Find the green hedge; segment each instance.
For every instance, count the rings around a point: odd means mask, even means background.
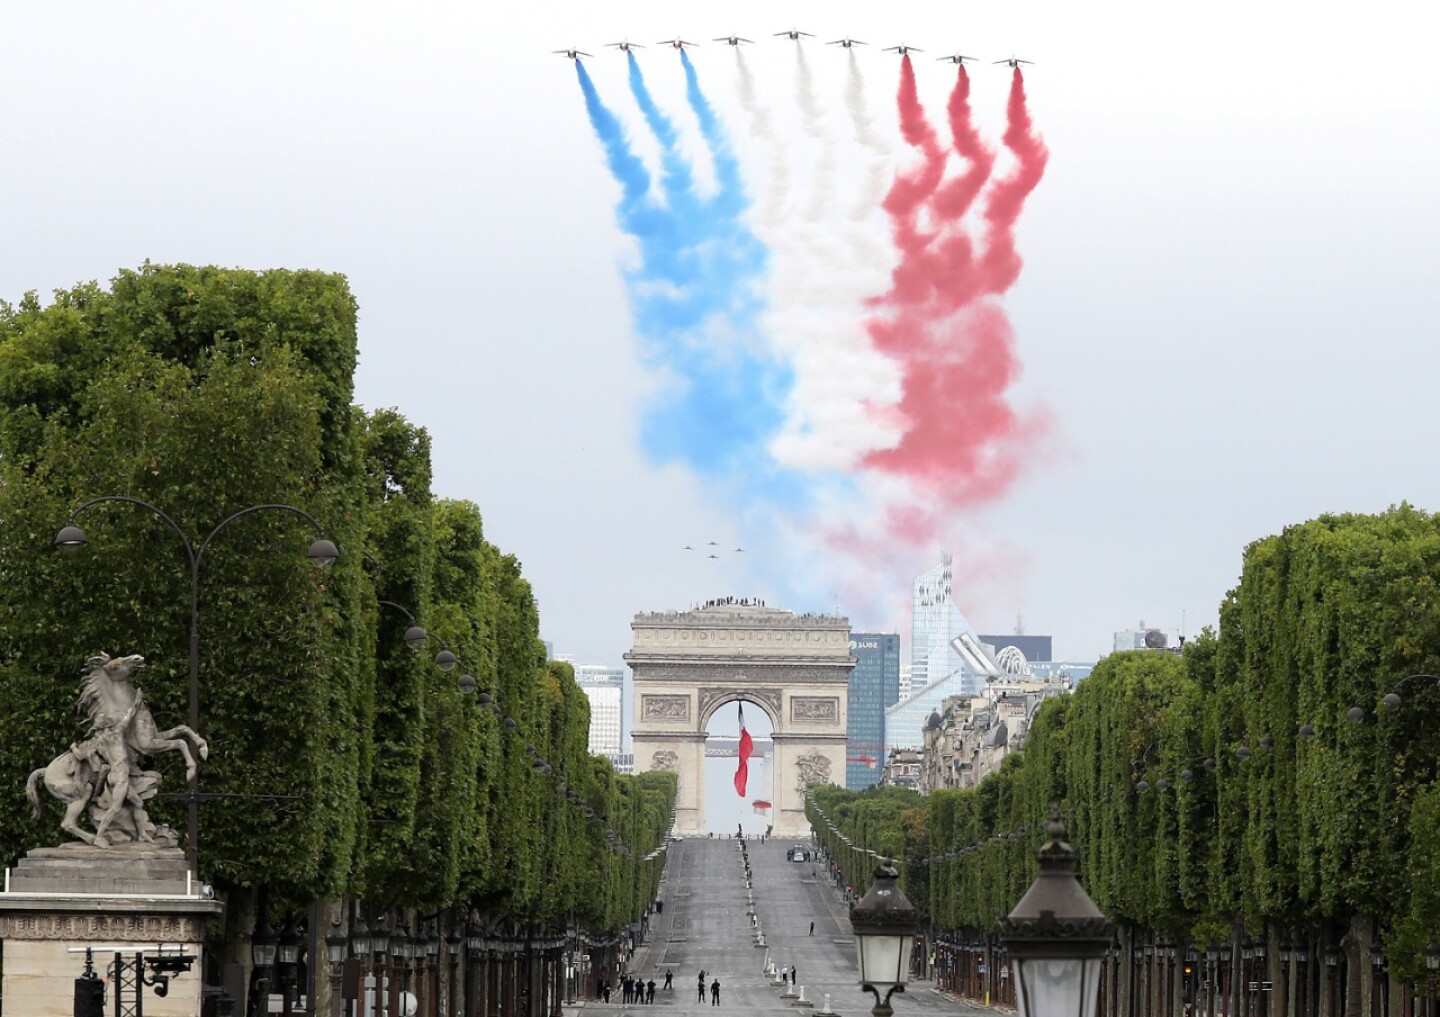
[[[93,284],[0,308],[0,655],[0,766],[14,792],[12,808],[0,810],[0,843],[9,859],[56,840],[57,805],[33,823],[21,797],[26,776],[79,735],[73,708],[79,663],[97,651],[144,653],[150,664],[140,681],[158,721],[179,724],[187,709],[189,575],[176,537],[153,515],[128,505],[95,506],[79,520],[91,539],[73,558],[50,546],[71,510],[91,496],[119,494],[151,501],[197,539],[232,511],[262,502],[294,504],[316,516],[343,551],[335,567],[319,572],[304,556],[313,530],[286,512],[261,512],[236,522],[205,553],[201,590],[201,725],[214,753],[202,770],[202,791],[224,794],[202,805],[201,874],[227,894],[265,887],[273,908],[298,907],[319,896],[350,895],[383,907],[432,908],[460,904],[541,928],[562,929],[573,915],[593,932],[617,932],[655,895],[663,854],[675,789],[671,775],[622,776],[587,752],[588,702],[567,665],[546,663],[534,598],[516,559],[487,542],[477,506],[433,497],[428,436],[393,409],[366,414],[352,405],[356,305],[343,278],[328,274],[147,265],[119,275],[107,290]],[[417,651],[402,642],[411,614],[437,638]],[[488,709],[456,686],[459,674],[469,672],[500,709]],[[183,806],[163,799],[153,813],[183,830]],[[175,758],[158,757],[170,792],[184,789]],[[462,665],[448,674],[432,664],[442,640]],[[597,813],[593,822],[561,794],[561,782]]]
[[[907,806],[924,810],[927,842],[918,849],[907,836],[906,804],[826,788],[813,796],[837,831],[908,859],[906,882],[938,928],[993,930],[1033,877],[1044,818],[1052,803],[1064,809],[1087,889],[1109,916],[1124,923],[1206,943],[1243,920],[1247,925],[1342,930],[1354,915],[1375,917],[1396,975],[1420,971],[1424,943],[1440,939],[1440,900],[1432,891],[1440,875],[1440,785],[1436,785],[1440,679],[1418,678],[1399,688],[1403,704],[1391,713],[1381,699],[1409,675],[1440,673],[1440,519],[1404,505],[1375,516],[1324,516],[1247,547],[1241,580],[1221,605],[1219,629],[1189,643],[1183,656],[1144,651],[1108,655],[1072,695],[1047,701],[1036,714],[1027,747],[975,789],[936,792]],[[817,812],[811,815],[840,858],[847,851]],[[1356,705],[1366,712],[1358,723],[1346,718]]]

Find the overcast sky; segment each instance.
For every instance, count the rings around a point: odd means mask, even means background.
[[[1192,633],[1213,620],[1248,542],[1325,511],[1375,511],[1401,499],[1435,509],[1440,228],[1440,68],[1422,4],[1099,3],[560,3],[484,7],[475,4],[253,3],[33,4],[9,8],[0,41],[0,299],[101,279],[144,261],[323,269],[347,274],[360,305],[359,399],[367,408],[394,406],[433,434],[436,493],[479,503],[491,539],[520,558],[539,598],[544,636],[579,660],[619,664],[631,614],[729,595],[766,597],[780,606],[848,612],[856,628],[908,628],[908,577],[931,565],[942,548],[899,548],[873,576],[797,584],[794,564],[681,464],[652,465],[637,439],[644,402],[659,382],[640,365],[619,266],[630,248],[615,219],[616,195],[567,61],[549,52],[571,44],[598,53],[590,67],[603,94],[623,107],[623,60],[602,43],[739,32],[762,41],[747,54],[762,75],[789,56],[769,35],[794,23],[819,35],[1035,60],[1026,77],[1031,112],[1052,156],[1018,226],[1024,273],[1006,299],[1024,372],[1012,398],[1050,421],[1046,440],[1005,497],[954,520],[958,602],[981,630],[1052,632],[1058,657],[1092,660],[1137,621]],[[691,57],[733,129],[734,61],[728,48],[707,44]],[[870,103],[892,132],[895,60],[872,50],[863,54]],[[976,67],[974,103],[994,135],[1008,70]],[[680,95],[674,52],[647,49],[640,58],[663,103]],[[953,75],[924,56],[915,62],[923,100],[937,112]],[[840,103],[837,50],[811,49],[821,101]],[[758,550],[711,561],[679,550],[710,541]]]

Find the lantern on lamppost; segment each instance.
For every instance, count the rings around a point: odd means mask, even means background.
[[[1078,854],[1064,839],[1065,829],[1055,814],[1046,828],[1051,840],[1036,853],[1042,871],[1012,911],[1000,924],[1000,934],[1015,967],[1016,996],[1020,1017],[1095,1017],[1099,983],[1104,957],[1113,937],[1111,925],[1075,877]]]
[[[872,1009],[872,1017],[892,1017],[891,994],[904,991],[908,980],[915,937],[919,929],[916,910],[897,884],[899,872],[885,858],[873,872],[874,882],[865,895],[851,908],[850,919],[855,940],[861,987],[874,995],[876,1004]]]

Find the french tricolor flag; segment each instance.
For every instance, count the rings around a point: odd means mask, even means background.
[[[753,741],[745,726],[743,718],[743,704],[738,706],[740,732],[737,753],[739,762],[734,779],[734,785],[737,793],[740,797],[745,798],[748,778],[748,759],[752,753]]]

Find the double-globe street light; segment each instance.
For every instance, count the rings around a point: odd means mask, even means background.
[[[192,730],[199,729],[199,614],[201,569],[206,551],[216,536],[235,520],[262,511],[277,510],[303,518],[314,527],[318,535],[309,546],[308,555],[311,562],[323,567],[332,564],[340,555],[336,545],[327,537],[324,527],[309,513],[297,507],[281,503],[258,504],[233,512],[218,524],[196,545],[172,517],[151,503],[129,496],[111,495],[90,499],[72,510],[65,526],[59,530],[53,543],[59,548],[73,550],[83,547],[88,541],[86,534],[75,522],[79,515],[95,505],[106,503],[123,503],[143,508],[162,520],[178,537],[187,558],[191,579],[189,655],[188,723]],[[187,788],[187,865],[198,878],[198,771],[189,777]]]

